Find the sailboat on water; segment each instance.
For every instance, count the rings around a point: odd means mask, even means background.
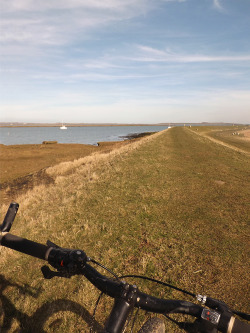
[[[66,130],[68,128],[62,123],[61,127],[59,128],[62,130]]]

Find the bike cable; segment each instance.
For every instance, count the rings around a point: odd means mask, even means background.
[[[88,258],[88,261],[93,263],[101,267],[107,271],[112,275],[119,281],[120,281],[120,277],[117,275],[112,271],[100,263],[91,258]]]
[[[195,294],[185,290],[172,285],[159,280],[158,280],[144,276],[138,275],[124,275],[119,277],[120,279],[129,277],[130,278],[137,278],[151,281],[152,282],[166,286],[181,292],[188,295],[192,296],[192,297],[196,298],[196,296]]]
[[[197,295],[195,295],[195,294],[185,290],[172,285],[159,280],[158,280],[144,276],[138,275],[124,275],[119,277],[120,279],[129,277],[132,278],[138,278],[151,281],[171,288],[181,292],[185,294],[189,295],[197,299]],[[231,312],[237,315],[243,319],[250,321],[250,314],[249,314],[232,309],[229,310],[233,311]]]

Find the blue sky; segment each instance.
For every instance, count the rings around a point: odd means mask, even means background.
[[[1,0],[0,33],[0,121],[43,122],[132,123],[209,122],[250,123],[250,0],[52,0]]]

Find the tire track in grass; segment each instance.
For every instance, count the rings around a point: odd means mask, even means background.
[[[221,145],[225,147],[236,151],[247,155],[250,155],[250,153],[245,150],[241,149],[229,144],[217,139],[216,139],[205,133],[201,133],[193,131],[191,132],[202,137],[206,138],[211,141],[217,144]]]

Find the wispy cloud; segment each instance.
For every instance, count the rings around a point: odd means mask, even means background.
[[[45,11],[53,9],[57,10],[60,9],[75,9],[83,8],[87,9],[89,8],[97,10],[122,11],[126,11],[133,8],[137,7],[142,9],[146,7],[152,7],[151,0],[94,0],[52,0],[54,1],[48,0],[39,1],[33,0],[1,0],[1,8],[2,12],[25,11],[29,12],[32,11]],[[184,2],[188,0],[155,0],[155,3],[164,2]]]
[[[139,62],[177,62],[181,63],[210,62],[233,62],[246,61],[250,61],[250,54],[242,55],[213,55],[191,54],[182,54],[173,52],[170,50],[166,50],[168,51],[158,49],[143,45],[137,45],[136,47],[139,52],[133,57],[131,57],[131,60]]]
[[[159,5],[163,0],[156,0],[153,2],[150,0],[63,0],[45,0],[41,1],[33,0],[1,0],[0,42],[9,43],[27,43],[37,45],[55,45],[66,44],[78,37],[80,32],[82,40],[88,38],[89,33],[113,23],[130,19],[146,14]],[[187,0],[165,0],[165,2],[182,2]]]
[[[180,3],[188,1],[186,0],[160,0],[163,2],[179,2]]]
[[[1,9],[2,7],[3,12],[24,11],[37,11],[41,12],[42,11],[46,11],[52,9],[66,9],[83,8],[104,9],[113,10],[117,9],[122,10],[127,7],[131,6],[133,4],[141,4],[146,1],[138,0],[133,1],[129,0],[104,0],[106,1],[98,0],[70,0],[72,1],[64,0],[55,0],[51,1],[49,0],[45,0],[37,2],[36,0],[2,0]]]
[[[52,1],[46,0],[41,1],[27,0],[2,0],[1,7],[1,17],[0,28],[1,32],[0,41],[8,44],[16,42],[19,43],[27,43],[36,45],[53,44],[65,44],[81,31],[83,35],[87,33],[89,29],[93,29],[117,20],[122,20],[128,18],[133,15],[132,6],[131,2],[127,0],[109,0],[105,1],[93,0],[73,0],[69,1],[63,0],[56,0]],[[142,0],[135,0],[135,7],[139,6]]]
[[[96,82],[113,81],[117,82],[123,80],[134,80],[163,78],[169,75],[165,73],[153,74],[147,73],[143,74],[135,73],[122,73],[108,74],[96,72],[82,72],[80,73],[67,74],[45,73],[35,74],[31,75],[31,79],[37,80],[39,81],[43,80],[48,82],[49,81],[56,81],[65,82],[78,83],[82,81],[90,82],[92,81]]]
[[[221,12],[224,12],[224,9],[220,1],[221,0],[213,0],[213,5],[215,9]]]
[[[81,32],[82,38],[86,38],[86,34],[92,29],[111,24],[113,22],[132,18],[144,13],[151,8],[149,0],[77,0],[45,0],[41,1],[29,0],[2,0],[1,7],[1,13],[0,31],[1,29],[0,41],[6,43],[21,42],[39,44],[65,44]]]

